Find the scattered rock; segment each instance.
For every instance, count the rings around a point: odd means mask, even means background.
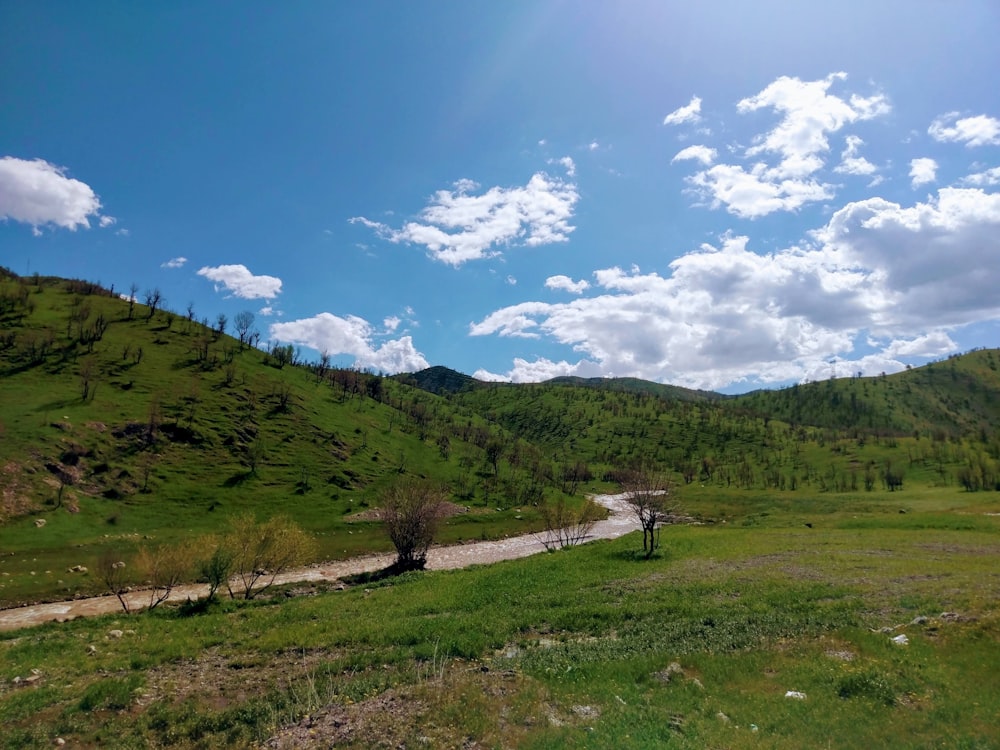
[[[680,664],[676,662],[671,662],[666,668],[655,673],[654,677],[661,682],[665,683],[669,683],[675,675],[683,676],[684,672]]]
[[[901,646],[909,645],[909,639],[905,634],[901,634],[890,639],[893,644]]]
[[[88,567],[81,565],[76,565],[69,568],[67,572],[84,573],[88,573]]]
[[[716,718],[720,721],[724,723],[731,723],[731,719],[724,713],[720,711],[716,714]]]
[[[574,705],[571,709],[575,714],[581,717],[595,718],[600,716],[600,710],[596,707],[588,705]]]
[[[113,629],[108,632],[108,637],[114,639],[120,639],[123,635],[123,631],[119,629]]]
[[[62,738],[61,737],[57,737],[54,741],[55,746],[56,746],[60,747],[65,745],[66,741]]]
[[[45,526],[47,522],[46,519],[40,518],[39,519],[35,519],[34,524],[37,528],[41,528]]]
[[[852,661],[856,658],[856,654],[849,650],[826,650],[826,656],[843,661]]]
[[[910,625],[917,626],[926,625],[930,619],[925,616],[916,616],[910,623]]]
[[[799,700],[805,700],[807,697],[805,693],[798,691],[790,690],[785,693],[785,697],[787,698]]]
[[[96,647],[93,645],[89,645],[88,647],[87,645],[86,653],[89,655],[94,655],[98,652],[97,651]]]
[[[693,686],[700,690],[705,690],[704,686],[698,678],[692,678],[690,681]]]

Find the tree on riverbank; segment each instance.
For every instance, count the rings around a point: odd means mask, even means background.
[[[676,513],[674,496],[672,483],[664,476],[653,471],[639,470],[630,474],[621,482],[625,501],[637,518],[643,531],[643,548],[648,560],[655,550],[659,546],[658,527],[672,515]]]
[[[381,499],[380,518],[397,552],[397,558],[393,567],[399,572],[424,569],[427,553],[432,542],[443,514],[447,495],[444,489],[433,483],[406,479],[394,484],[383,492]]]

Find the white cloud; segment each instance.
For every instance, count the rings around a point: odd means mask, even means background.
[[[275,311],[273,307],[268,305],[261,308],[258,312],[261,316],[270,317],[274,315]]]
[[[391,333],[397,330],[402,321],[401,317],[395,316],[389,316],[383,319],[383,325],[387,332]]]
[[[593,151],[600,149],[600,145],[598,141],[594,140],[588,144],[588,150]]]
[[[822,166],[823,162],[819,155],[829,151],[828,134],[839,131],[846,125],[857,121],[870,119],[890,112],[889,104],[883,95],[877,94],[867,98],[853,95],[847,100],[827,93],[834,82],[846,79],[846,73],[834,73],[821,80],[804,82],[797,78],[780,77],[754,96],[741,100],[737,105],[737,112],[745,113],[768,107],[783,115],[782,121],[768,133],[757,137],[755,145],[746,151],[748,157],[772,152],[782,158],[773,171],[775,178],[800,178],[813,173]]]
[[[915,158],[910,161],[910,167],[911,186],[914,188],[927,184],[932,183],[936,181],[936,172],[938,165],[934,159],[930,158]]]
[[[506,283],[509,285],[513,286],[517,285],[517,278],[511,275],[506,276]]]
[[[179,256],[171,259],[161,264],[160,268],[166,268],[170,269],[179,268],[183,267],[186,263],[188,259],[185,257]]]
[[[860,176],[870,175],[877,171],[877,167],[865,158],[858,156],[859,148],[865,143],[860,137],[853,135],[848,135],[845,139],[846,146],[841,155],[841,163],[833,170],[838,173]]]
[[[558,377],[568,376],[585,377],[598,377],[602,374],[598,365],[592,361],[582,360],[574,364],[564,361],[554,362],[544,358],[539,358],[532,362],[526,360],[522,358],[514,358],[513,367],[507,374],[496,374],[483,369],[478,370],[472,375],[476,379],[489,382],[515,382],[522,383],[541,382]]]
[[[307,346],[319,351],[326,351],[333,355],[346,355],[355,357],[355,366],[388,373],[410,372],[428,368],[429,364],[422,354],[416,350],[410,336],[406,336],[376,344],[374,328],[365,320],[356,316],[341,317],[325,312],[309,318],[272,324],[269,329],[270,336],[273,340]]]
[[[0,220],[9,219],[31,225],[36,235],[40,232],[38,228],[51,225],[75,231],[79,227],[90,228],[90,217],[97,219],[101,227],[106,227],[115,223],[114,217],[100,216],[101,202],[90,186],[78,180],[65,176],[66,169],[49,163],[41,159],[24,160],[10,156],[0,157]]]
[[[737,112],[746,114],[763,109],[770,109],[782,116],[777,125],[767,132],[756,135],[750,148],[729,147],[732,153],[740,153],[749,164],[718,164],[687,177],[691,192],[699,197],[700,202],[713,208],[724,207],[730,213],[743,218],[756,218],[778,211],[794,211],[807,204],[832,199],[835,194],[834,186],[818,178],[815,174],[826,165],[826,156],[830,149],[829,135],[840,131],[849,124],[878,117],[890,111],[890,105],[882,93],[866,97],[853,94],[846,98],[829,94],[831,86],[847,77],[842,73],[835,73],[816,81],[803,81],[797,78],[779,77],[757,94],[738,101]],[[840,164],[833,171],[847,174],[868,175],[876,171],[875,166],[856,153],[864,141],[849,134]],[[675,162],[681,156],[699,157],[700,152],[686,149],[673,158]]]
[[[702,100],[698,96],[693,96],[689,103],[677,109],[665,116],[663,123],[665,125],[678,125],[686,123],[695,123],[701,120],[700,114]]]
[[[197,271],[197,275],[210,279],[223,287],[237,297],[245,299],[260,299],[271,300],[281,293],[282,279],[266,275],[254,276],[247,267],[241,264],[215,266],[213,267],[203,267]]]
[[[994,167],[980,172],[971,174],[961,179],[959,184],[970,186],[991,186],[1000,184],[1000,167]]]
[[[564,275],[555,275],[546,279],[544,287],[555,290],[563,290],[575,294],[580,294],[589,288],[590,284],[586,280],[574,281],[569,277]]]
[[[828,377],[833,356],[842,375],[860,370],[867,374],[903,369],[901,357],[938,356],[956,349],[949,331],[971,323],[1000,318],[1000,263],[1000,196],[975,189],[945,188],[932,200],[906,207],[878,198],[847,204],[801,245],[766,255],[751,251],[747,237],[724,235],[718,246],[706,245],[671,262],[668,276],[610,267],[595,272],[596,287],[589,294],[565,303],[524,302],[497,310],[471,325],[469,334],[542,339],[573,348],[581,357],[576,365],[546,360],[518,360],[501,379],[520,380],[589,367],[606,376],[633,376],[703,388],[717,388],[745,380],[761,384]],[[858,353],[860,346],[874,346],[875,352]]]
[[[696,160],[707,166],[711,164],[715,159],[717,155],[716,149],[707,147],[702,145],[692,145],[681,150],[672,158],[671,163],[684,160]]]
[[[479,187],[470,180],[461,180],[455,184],[455,190],[438,190],[430,203],[420,214],[420,220],[408,222],[399,230],[363,217],[354,217],[349,221],[373,228],[381,238],[394,243],[412,243],[425,246],[431,258],[457,267],[468,261],[500,255],[499,247],[520,244],[532,247],[567,241],[569,235],[575,228],[569,223],[579,195],[574,184],[539,172],[532,176],[526,186],[509,188],[494,187],[479,195],[470,193]]]
[[[763,164],[757,164],[748,172],[740,165],[720,164],[686,178],[695,192],[708,202],[712,208],[726,207],[727,212],[743,218],[757,218],[779,210],[793,211],[808,203],[831,199],[834,195],[833,186],[810,179],[805,180],[793,179],[773,180]]]
[[[1000,145],[1000,119],[984,115],[962,118],[958,112],[951,112],[936,118],[928,128],[928,133],[936,140],[940,142],[964,142],[967,147],[971,147],[987,145]]]
[[[559,164],[565,169],[568,177],[573,178],[576,174],[576,166],[574,161],[570,156],[565,156],[558,159],[548,159],[548,164]]]

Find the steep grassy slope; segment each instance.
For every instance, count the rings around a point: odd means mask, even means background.
[[[844,378],[797,386],[775,391],[761,391],[734,398],[735,402],[756,412],[792,423],[887,434],[905,435],[919,433],[929,437],[935,435],[952,438],[975,437],[987,443],[1000,422],[1000,350],[984,349],[950,357],[946,360],[904,372],[870,378]]]
[[[294,366],[188,318],[126,301],[92,284],[62,280],[9,278],[0,282],[0,474],[3,494],[0,549],[17,560],[7,562],[10,574],[48,573],[46,581],[0,582],[0,599],[30,597],[32,589],[52,595],[56,584],[65,595],[87,587],[62,575],[67,563],[90,565],[105,547],[128,548],[140,542],[159,544],[218,530],[233,513],[286,514],[318,536],[320,557],[329,558],[386,548],[387,543],[374,523],[352,520],[352,515],[376,502],[380,489],[403,475],[430,477],[451,487],[454,499],[472,509],[449,520],[442,540],[501,535],[539,527],[538,515],[531,508],[519,512],[512,507],[532,480],[527,471],[498,458],[487,461],[487,445],[505,438],[499,429],[431,394],[367,373]],[[534,498],[560,495],[560,487],[533,487]]]

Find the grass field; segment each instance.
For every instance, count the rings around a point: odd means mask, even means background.
[[[132,617],[114,616],[47,626],[0,636],[2,747],[50,747],[57,736],[82,747],[195,747],[308,746],[394,747],[791,748],[990,748],[1000,746],[1000,516],[980,495],[954,491],[863,495],[834,509],[826,500],[782,509],[766,496],[748,497],[746,512],[717,522],[664,528],[660,553],[642,561],[638,535],[465,571],[420,573],[335,593],[301,590],[260,602],[226,602],[198,614],[175,608]]]

